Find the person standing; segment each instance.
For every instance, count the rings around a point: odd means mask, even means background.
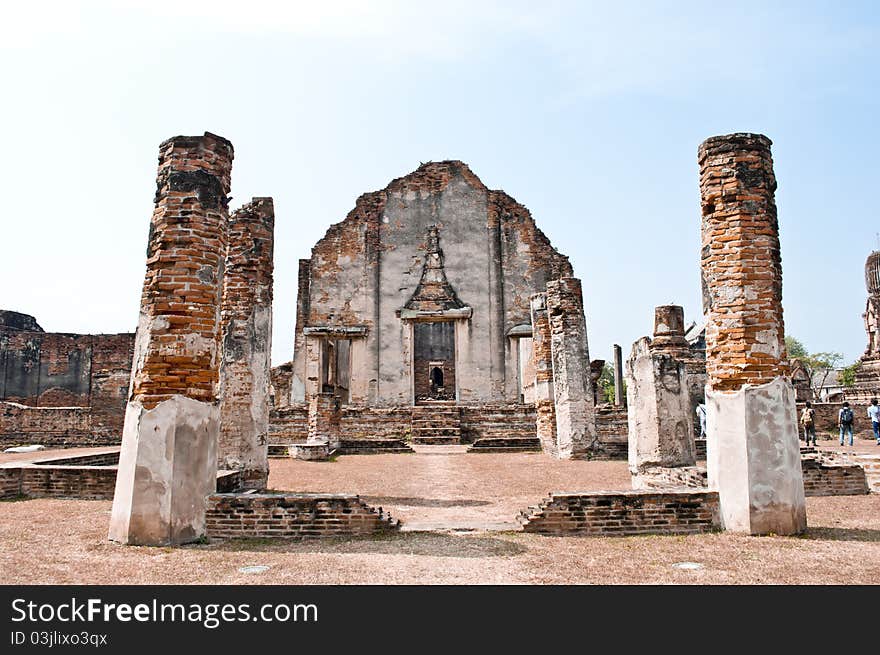
[[[840,445],[845,445],[845,436],[848,431],[849,437],[849,445],[853,447],[853,426],[854,414],[848,402],[844,402],[838,416],[838,422],[840,437]]]
[[[812,435],[813,446],[816,446],[815,416],[815,412],[810,401],[806,401],[804,409],[801,414],[801,421],[804,431],[804,438],[807,446],[810,446],[810,438]]]
[[[706,407],[704,403],[699,403],[696,408],[696,413],[699,419],[700,427],[700,432],[699,439],[706,439],[706,415],[707,417]]]
[[[877,441],[877,444],[880,445],[880,407],[876,398],[873,398],[870,405],[868,406],[867,411],[868,415],[872,422],[873,433]]]

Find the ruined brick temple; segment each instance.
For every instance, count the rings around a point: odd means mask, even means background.
[[[542,388],[553,376],[535,370],[532,306],[535,295],[545,296],[556,280],[573,279],[570,261],[553,247],[525,207],[502,191],[491,190],[461,161],[428,162],[409,175],[394,180],[383,190],[362,195],[344,221],[332,226],[312,250],[312,258],[300,261],[293,363],[273,371],[275,401],[274,440],[295,440],[306,435],[305,409],[319,402],[335,417],[342,451],[367,447],[354,442],[359,438],[403,437],[409,433],[417,444],[475,442],[477,446],[535,448],[535,405],[541,403]],[[582,359],[571,377],[580,379],[573,403],[592,395],[580,283],[576,283],[554,315],[580,316],[572,352]],[[592,412],[586,405],[578,405],[574,413]],[[557,371],[571,358],[557,358]]]

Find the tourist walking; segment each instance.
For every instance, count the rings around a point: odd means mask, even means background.
[[[877,441],[877,444],[880,445],[880,407],[876,398],[873,398],[870,405],[868,406],[867,411],[868,415],[872,422],[873,433]]]
[[[800,420],[804,431],[804,439],[808,447],[810,444],[810,437],[812,436],[813,445],[816,446],[815,416],[815,412],[810,401],[806,401],[804,410],[802,411]]]
[[[844,402],[838,416],[838,422],[840,437],[840,445],[844,445],[846,432],[849,434],[849,445],[853,447],[853,426],[854,414],[848,402]]]

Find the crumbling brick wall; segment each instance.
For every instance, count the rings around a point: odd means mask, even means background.
[[[14,415],[20,417],[27,413],[26,422],[19,421],[15,430],[11,429],[9,415],[5,423],[8,429],[0,428],[0,441],[12,442],[23,439],[29,433],[31,443],[53,443],[52,439],[42,439],[41,431],[48,437],[62,433],[66,435],[65,443],[77,444],[77,433],[82,443],[118,443],[121,433],[133,353],[134,333],[86,335],[63,333],[45,333],[41,329],[27,330],[0,324],[0,400],[35,408],[87,408],[88,420],[84,425],[82,411],[35,412],[15,411]],[[35,321],[28,321],[25,326],[39,328]],[[41,420],[46,422],[43,429],[37,424]],[[65,419],[73,421],[63,428]]]

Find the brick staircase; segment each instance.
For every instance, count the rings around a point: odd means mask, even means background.
[[[502,453],[525,452],[541,452],[542,449],[540,441],[536,436],[525,437],[521,436],[513,437],[485,437],[476,439],[473,444],[467,451],[470,453]]]
[[[394,438],[346,439],[342,438],[340,447],[337,452],[341,455],[368,454],[390,454],[411,453],[415,451],[403,440]]]
[[[461,443],[461,415],[460,410],[453,401],[436,401],[429,403],[417,405],[412,408],[412,443],[421,445],[456,445]]]
[[[462,441],[476,444],[485,439],[509,439],[536,438],[535,413],[533,406],[517,405],[499,405],[486,404],[478,406],[466,406],[462,408]]]

